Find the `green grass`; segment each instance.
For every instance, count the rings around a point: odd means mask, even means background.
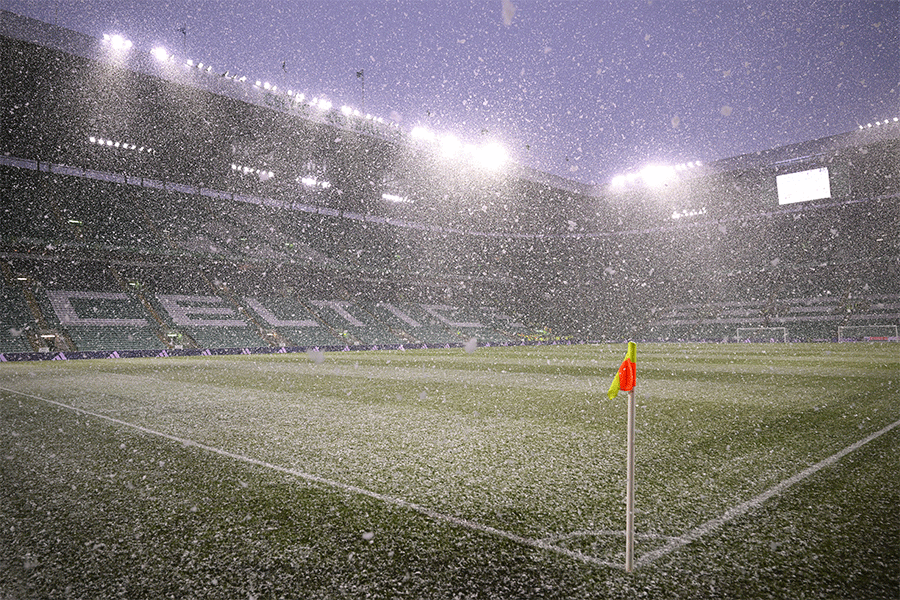
[[[680,547],[644,564],[640,558],[900,419],[900,354],[892,344],[638,345],[636,572],[625,574],[624,564],[625,395],[610,401],[605,392],[624,354],[624,345],[491,348],[464,350],[16,363],[0,364],[0,598],[708,598],[896,598],[900,589],[900,426]]]

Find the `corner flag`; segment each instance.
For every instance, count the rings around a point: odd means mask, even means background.
[[[619,391],[631,391],[634,387],[636,383],[636,346],[634,342],[629,342],[626,356],[621,364],[617,373],[609,389],[608,394],[609,399],[613,399],[617,397]]]
[[[636,384],[636,346],[634,342],[629,342],[627,353],[608,391],[608,396],[611,400],[617,397],[620,390],[628,391],[627,416],[627,445],[626,512],[626,525],[625,536],[626,540],[625,559],[625,572],[632,573],[634,566],[634,492],[635,440],[635,395],[634,388]]]

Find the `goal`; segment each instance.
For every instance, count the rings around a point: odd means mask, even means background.
[[[864,325],[860,326],[838,326],[838,342],[867,341],[900,341],[898,337],[898,325]]]
[[[755,327],[751,328],[737,328],[737,342],[764,343],[781,342],[785,343],[788,342],[787,331],[785,327]]]

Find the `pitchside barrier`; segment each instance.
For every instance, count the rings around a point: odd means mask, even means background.
[[[237,348],[175,349],[99,351],[33,352],[20,352],[0,353],[0,362],[14,362],[29,361],[134,358],[155,358],[242,355],[363,351],[429,349],[441,349],[464,348],[470,352],[476,347],[544,346],[571,345],[575,344],[596,343],[564,339],[539,341],[523,340],[517,341],[507,341],[496,343],[486,342],[479,344],[470,342],[366,345],[351,345]]]
[[[257,355],[319,352],[336,352],[423,349],[441,349],[464,348],[468,351],[481,347],[547,346],[592,344],[599,345],[616,344],[622,341],[602,340],[574,340],[560,337],[552,340],[525,339],[496,342],[484,341],[479,343],[473,338],[468,342],[418,343],[404,344],[344,345],[221,348],[135,349],[135,350],[14,352],[0,353],[0,362],[97,359],[191,357],[202,356]],[[751,328],[756,333],[751,340],[742,327],[737,337],[738,342],[765,343],[788,341],[786,328]],[[846,337],[846,332],[839,331],[838,341],[887,341],[900,342],[897,332],[897,326],[885,326],[892,328],[892,335],[869,335],[862,338],[840,338],[842,332]],[[785,331],[772,332],[772,329]]]

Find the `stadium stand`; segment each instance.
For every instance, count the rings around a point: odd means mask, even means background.
[[[268,296],[264,297],[247,297],[243,299],[248,311],[266,332],[266,336],[279,342],[283,345],[301,347],[329,347],[351,343],[332,327],[317,318],[314,312],[297,299],[290,297]]]
[[[35,320],[17,286],[9,285],[0,277],[0,324],[0,352],[30,352],[36,349],[29,341],[29,334],[34,336]]]
[[[43,178],[28,170],[6,166],[0,166],[0,188],[2,195],[3,241],[6,246],[18,243],[33,244],[47,243],[58,239],[61,234],[60,225],[50,205],[42,200]]]
[[[900,124],[895,119],[854,132],[706,164],[658,188],[594,188],[515,166],[490,175],[460,164],[451,169],[396,128],[354,120],[337,112],[312,111],[276,93],[182,69],[169,70],[135,49],[126,63],[110,62],[98,40],[3,12],[1,37],[7,133],[0,143],[0,262],[5,277],[0,292],[0,353],[52,350],[85,351],[428,345],[564,340],[654,340],[735,341],[737,328],[784,327],[791,341],[835,340],[838,326],[900,324]],[[827,168],[830,194],[804,202],[779,204],[778,176]]]

